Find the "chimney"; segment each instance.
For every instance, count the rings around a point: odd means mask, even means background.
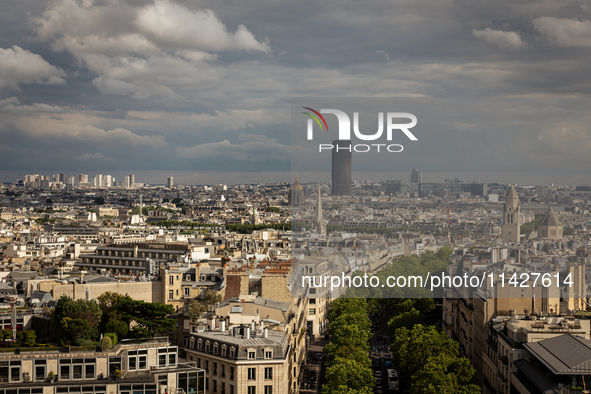
[[[246,331],[246,339],[250,339],[250,328],[251,327],[247,326]]]
[[[264,329],[264,324],[263,320],[260,320],[260,328],[263,329]]]
[[[253,320],[251,323],[251,327],[250,327],[253,332],[255,331],[255,323]]]
[[[264,328],[264,338],[268,338],[268,328]]]
[[[212,319],[210,323],[210,330],[214,330],[216,326],[216,321],[215,317],[216,316],[212,317]]]
[[[220,322],[220,326],[221,332],[225,332],[225,320],[221,320]]]

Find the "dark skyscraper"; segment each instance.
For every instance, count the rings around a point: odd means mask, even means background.
[[[409,177],[409,183],[413,183],[414,184],[418,183],[422,183],[422,172],[418,170],[414,169],[413,168],[410,172]]]
[[[351,195],[351,183],[352,179],[351,172],[352,155],[351,148],[351,140],[335,140],[331,142],[334,147],[332,151],[332,195]]]

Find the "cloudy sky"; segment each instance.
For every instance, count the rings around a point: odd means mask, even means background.
[[[291,97],[425,97],[470,104],[470,116],[457,105],[458,120],[440,127],[433,121],[423,123],[421,145],[414,155],[396,158],[377,178],[398,179],[414,166],[424,171],[424,180],[439,181],[453,173],[468,181],[476,177],[491,182],[589,184],[591,137],[587,115],[591,90],[591,1],[500,1],[476,2],[469,0],[359,1],[190,0],[23,0],[5,3],[0,18],[0,181],[6,182],[28,173],[110,173],[118,177],[133,172],[139,182],[164,183],[167,175],[174,175],[178,183],[243,183],[288,180],[292,169]],[[497,124],[484,115],[517,108],[521,110],[518,121]],[[328,180],[328,172],[302,168],[305,177]],[[365,179],[373,169],[366,164],[355,169],[354,179]]]

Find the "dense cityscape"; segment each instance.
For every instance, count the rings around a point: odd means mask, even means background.
[[[0,26],[0,394],[591,394],[591,260],[590,97],[591,0],[548,1],[380,0],[353,1],[199,0],[3,0]]]
[[[542,385],[554,390],[585,387],[585,372],[572,373],[588,362],[581,346],[591,350],[586,266],[589,249],[591,187],[488,184],[449,179],[441,183],[423,183],[421,172],[413,168],[408,181],[352,182],[350,188],[306,182],[296,175],[292,183],[196,186],[175,185],[172,176],[166,186],[137,183],[132,174],[122,182],[100,176],[30,175],[0,187],[1,292],[4,315],[0,379],[19,392],[44,393],[45,382],[56,382],[58,392],[235,393],[335,393],[344,386],[356,393],[399,391],[417,393],[453,391],[490,393],[533,392]],[[441,298],[355,298],[354,289],[313,289],[313,295],[294,297],[293,270],[304,262],[314,277],[337,273],[378,276],[418,264],[429,264],[431,272],[495,274],[490,286],[476,289],[449,288]],[[571,274],[573,285],[542,289],[534,284],[516,297],[499,291],[499,275],[530,272]]]

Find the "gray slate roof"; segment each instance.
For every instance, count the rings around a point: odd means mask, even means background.
[[[543,363],[556,375],[586,375],[591,374],[591,341],[578,336],[567,334],[551,338],[534,343],[525,343],[524,347],[532,353],[537,359]]]

